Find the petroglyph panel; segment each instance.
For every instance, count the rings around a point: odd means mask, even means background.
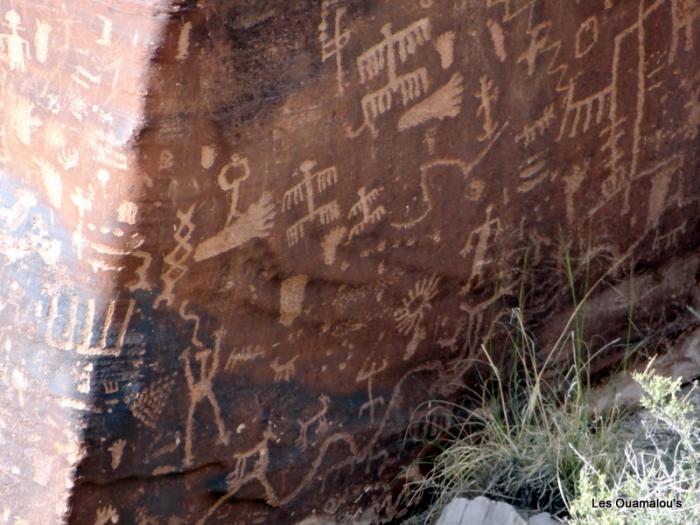
[[[12,452],[0,459],[0,516],[9,523],[59,523],[72,495],[67,524],[296,524],[312,513],[347,522],[368,511],[375,523],[394,518],[406,507],[399,472],[415,453],[412,441],[399,448],[415,408],[425,400],[454,397],[459,379],[473,368],[480,344],[517,302],[525,261],[533,269],[531,307],[544,321],[569,305],[570,296],[563,273],[542,271],[570,253],[574,278],[620,277],[634,266],[650,269],[697,249],[700,236],[700,62],[700,10],[693,0],[655,0],[560,2],[552,0],[406,1],[381,0],[66,2],[0,0],[0,281],[1,437]]]

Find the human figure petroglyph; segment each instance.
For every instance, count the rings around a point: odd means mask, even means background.
[[[360,418],[365,411],[369,412],[371,425],[375,424],[375,407],[383,406],[385,403],[384,397],[379,396],[375,398],[373,392],[373,377],[387,369],[388,365],[388,361],[385,357],[379,365],[374,361],[369,364],[369,360],[363,364],[356,377],[356,382],[367,381],[367,385],[368,401],[362,404],[359,409],[358,415]]]
[[[28,41],[21,37],[19,32],[25,30],[21,25],[21,17],[16,11],[10,10],[4,14],[6,25],[10,30],[10,34],[0,34],[0,51],[4,52],[11,71],[16,71],[23,73],[27,71],[27,62],[31,59],[30,49]]]
[[[460,256],[465,257],[473,253],[469,283],[475,286],[479,286],[483,280],[485,269],[490,261],[487,257],[489,247],[494,245],[495,241],[501,233],[502,225],[500,218],[492,218],[493,210],[493,205],[489,205],[486,209],[486,215],[485,222],[476,228],[470,233],[464,246],[460,252]]]
[[[164,289],[154,302],[154,307],[158,308],[163,301],[168,306],[172,305],[174,298],[174,288],[176,284],[185,274],[188,271],[189,267],[186,263],[194,249],[193,245],[189,242],[192,236],[195,227],[192,221],[192,216],[195,209],[195,203],[186,211],[178,211],[176,213],[179,224],[173,236],[176,243],[175,248],[164,257],[164,261],[168,268],[162,273],[161,278],[164,284]]]
[[[189,404],[186,424],[185,439],[184,466],[192,466],[193,458],[193,434],[194,414],[199,404],[207,401],[213,410],[218,433],[217,444],[228,445],[230,440],[230,433],[226,431],[225,425],[223,421],[219,404],[213,390],[213,382],[218,372],[219,366],[219,359],[222,341],[225,331],[219,328],[214,334],[215,341],[213,350],[206,348],[199,349],[192,357],[191,347],[187,348],[180,357],[184,364],[184,370],[189,396]],[[199,377],[195,379],[192,368],[192,361],[199,361]]]
[[[126,309],[120,321],[115,318],[119,301],[115,299],[109,301],[99,331],[99,338],[96,345],[92,345],[97,316],[96,299],[88,299],[84,302],[76,295],[70,295],[67,316],[59,307],[60,294],[56,294],[51,297],[48,310],[45,337],[45,341],[50,347],[77,352],[83,355],[106,355],[119,356],[125,345],[126,334],[135,311],[136,302],[129,298]],[[58,319],[67,317],[66,325],[61,334],[57,336],[54,327]],[[114,335],[116,325],[116,338],[113,342],[109,341]],[[79,311],[85,313],[82,319],[78,318]],[[82,331],[76,332],[81,324]]]
[[[199,262],[236,248],[255,238],[264,238],[269,236],[275,214],[271,194],[264,191],[258,202],[251,204],[244,213],[239,210],[240,187],[242,183],[249,179],[251,173],[248,159],[242,157],[237,154],[233,154],[229,163],[224,166],[219,173],[217,178],[219,186],[224,192],[230,192],[230,199],[229,211],[223,229],[213,236],[203,241],[198,245],[194,254],[194,260]],[[233,177],[229,178],[230,171],[234,173]]]
[[[330,399],[327,395],[323,394],[319,396],[321,407],[317,413],[307,420],[303,421],[301,419],[297,419],[297,423],[299,426],[299,436],[296,442],[301,450],[305,450],[308,446],[308,435],[309,431],[313,425],[318,424],[314,432],[315,435],[323,435],[329,430],[330,426],[326,417],[330,403]]]
[[[417,126],[429,121],[436,120],[441,120],[458,116],[461,111],[463,88],[463,78],[461,74],[455,73],[446,84],[437,89],[430,95],[407,110],[400,118],[397,125],[398,130],[401,131]]]
[[[349,231],[348,240],[350,240],[354,237],[361,234],[370,225],[378,223],[386,214],[386,210],[384,206],[380,205],[373,209],[371,207],[372,203],[379,198],[380,193],[383,191],[383,187],[373,189],[368,192],[364,186],[357,191],[359,199],[351,208],[348,214],[348,218],[352,219],[356,217],[360,217],[360,222],[355,224]]]
[[[318,27],[319,31],[319,41],[321,44],[322,62],[326,62],[329,59],[335,57],[336,67],[336,77],[338,94],[343,95],[345,83],[342,51],[348,44],[351,34],[351,30],[343,30],[341,24],[343,16],[346,14],[347,10],[344,6],[341,6],[338,0],[322,0],[321,9],[321,22]],[[332,34],[329,30],[329,19],[331,15],[331,10],[333,10],[334,16]]]
[[[340,209],[336,199],[321,205],[317,205],[315,200],[317,195],[336,185],[338,181],[337,167],[333,166],[317,171],[313,171],[316,165],[316,161],[306,160],[300,166],[299,170],[294,172],[293,176],[301,175],[302,181],[285,192],[283,196],[283,211],[289,211],[301,203],[306,202],[306,214],[286,230],[287,245],[291,247],[304,238],[306,232],[305,227],[316,220],[322,225],[327,225],[337,220],[340,216]]]
[[[428,43],[431,38],[431,21],[426,17],[393,34],[390,22],[380,28],[384,39],[358,57],[357,62],[361,83],[365,84],[378,77],[383,73],[387,73],[388,81],[383,87],[362,97],[361,104],[364,122],[356,130],[348,129],[348,136],[354,138],[360,135],[365,129],[369,129],[373,136],[377,137],[379,132],[375,122],[378,117],[392,110],[395,105],[393,98],[395,94],[400,94],[402,107],[406,107],[412,102],[424,96],[430,87],[427,69],[422,67],[403,75],[398,75],[397,66],[407,61],[409,57],[417,53],[418,48]]]
[[[499,123],[494,120],[494,109],[493,105],[498,101],[500,90],[491,79],[484,75],[480,79],[480,89],[475,93],[475,97],[480,100],[480,104],[477,110],[477,116],[483,117],[483,133],[476,138],[481,142],[491,139],[498,129]]]

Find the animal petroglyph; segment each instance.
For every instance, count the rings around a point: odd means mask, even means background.
[[[283,200],[283,211],[288,211],[306,201],[306,214],[286,230],[287,243],[291,247],[305,237],[307,225],[317,221],[322,225],[326,225],[340,218],[340,209],[336,199],[317,207],[315,198],[318,194],[337,184],[338,180],[337,170],[334,166],[314,172],[313,170],[316,165],[315,161],[307,160],[302,163],[299,169],[293,176],[297,176],[301,172],[302,181],[284,193]]]
[[[301,450],[305,450],[309,446],[308,438],[309,430],[315,425],[317,425],[314,434],[318,436],[325,434],[329,429],[330,426],[326,417],[330,403],[330,399],[327,395],[323,394],[319,396],[321,407],[317,413],[307,420],[303,421],[298,418],[297,423],[299,426],[299,436],[296,442]]]
[[[284,363],[280,363],[278,358],[276,358],[270,363],[270,367],[274,372],[274,382],[289,382],[296,372],[296,363],[298,356],[295,357]]]
[[[483,133],[476,138],[480,141],[490,140],[496,132],[499,124],[494,118],[494,111],[493,104],[499,99],[499,88],[495,86],[493,81],[484,76],[480,77],[480,89],[475,93],[475,97],[480,100],[480,104],[477,110],[477,116],[483,117]]]
[[[230,203],[228,215],[223,230],[199,244],[194,254],[194,261],[200,261],[205,260],[238,247],[253,239],[267,237],[270,233],[275,215],[271,194],[264,192],[258,202],[251,204],[245,212],[238,211],[241,184],[250,178],[250,167],[247,159],[235,154],[231,158],[230,163],[223,167],[218,176],[218,182],[221,189],[225,191],[230,191]],[[228,179],[227,174],[233,170],[241,172],[239,176]]]
[[[192,357],[190,348],[184,351],[180,357],[184,364],[184,372],[189,394],[189,404],[186,423],[185,440],[184,464],[188,466],[192,465],[193,459],[193,436],[194,414],[199,404],[207,401],[213,410],[218,433],[217,444],[228,445],[231,436],[226,430],[222,417],[220,407],[213,390],[213,382],[219,368],[219,359],[222,341],[225,331],[217,330],[214,335],[215,339],[214,350],[206,348],[199,350]],[[199,376],[196,380],[192,368],[192,361],[197,361],[199,365]]]
[[[366,128],[376,137],[380,133],[375,123],[378,117],[392,110],[395,106],[393,96],[400,93],[402,106],[406,107],[412,102],[424,96],[430,87],[427,69],[422,67],[403,75],[398,75],[397,66],[404,63],[431,39],[431,27],[429,18],[423,18],[396,33],[392,33],[391,24],[386,24],[380,29],[384,39],[356,58],[362,84],[368,83],[386,71],[389,81],[381,88],[362,97],[361,104],[363,119],[362,125],[355,130],[348,129],[348,135],[352,138],[359,136]]]
[[[521,132],[515,136],[515,141],[526,147],[533,143],[549,129],[556,119],[554,104],[550,104],[545,109],[541,117],[529,124],[526,124]]]

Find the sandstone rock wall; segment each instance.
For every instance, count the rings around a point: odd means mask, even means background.
[[[313,513],[348,520],[369,509],[375,521],[391,518],[405,502],[386,488],[411,455],[401,442],[413,411],[422,401],[454,395],[460,376],[473,366],[480,342],[516,303],[524,269],[533,294],[529,310],[543,319],[567,305],[567,276],[551,268],[570,253],[575,277],[620,276],[633,268],[654,268],[699,247],[700,8],[694,0],[600,0],[566,3],[544,0],[317,0],[133,2],[0,3],[1,33],[0,179],[1,313],[2,438],[9,452],[0,461],[0,516],[8,523],[140,524],[296,523]]]

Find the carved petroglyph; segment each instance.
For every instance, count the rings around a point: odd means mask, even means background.
[[[396,309],[393,316],[396,322],[399,333],[403,335],[411,335],[412,338],[407,347],[404,359],[408,359],[415,353],[418,343],[425,338],[426,332],[424,325],[424,318],[428,310],[432,308],[432,300],[437,296],[438,292],[439,278],[434,275],[429,278],[423,279],[417,282],[414,287],[402,301],[402,306]]]
[[[322,0],[321,9],[321,22],[318,27],[319,33],[319,41],[321,45],[321,52],[322,62],[326,62],[329,59],[335,57],[337,88],[339,94],[343,95],[345,85],[343,59],[342,51],[347,45],[351,35],[351,31],[342,29],[342,19],[348,10],[340,4],[339,0]],[[331,11],[333,11],[334,19],[330,23]],[[329,26],[333,26],[331,30]]]
[[[527,147],[535,141],[547,131],[556,119],[554,104],[550,104],[545,109],[541,117],[529,124],[526,124],[521,132],[515,136],[515,141]]]
[[[315,199],[318,194],[337,184],[338,180],[337,168],[333,166],[314,172],[313,170],[316,165],[315,161],[307,160],[302,163],[298,171],[294,172],[293,176],[301,175],[302,181],[284,193],[283,200],[283,211],[289,211],[301,203],[306,202],[306,214],[287,229],[286,234],[287,244],[291,247],[305,237],[307,225],[317,221],[322,225],[326,225],[337,220],[340,216],[340,209],[336,199],[317,207]]]
[[[486,209],[486,219],[484,223],[476,228],[470,233],[464,246],[460,252],[461,257],[466,257],[472,253],[472,260],[470,276],[467,284],[476,287],[483,283],[484,273],[490,261],[487,256],[490,247],[496,245],[498,237],[501,233],[502,225],[501,220],[497,217],[492,219],[493,205],[489,205]]]
[[[25,31],[21,24],[21,17],[16,11],[10,10],[5,13],[4,18],[9,29],[11,33],[4,33],[0,34],[0,51],[7,55],[3,58],[8,64],[11,71],[16,71],[22,73],[27,72],[27,63],[31,58],[29,42],[20,36],[20,32]]]
[[[319,396],[319,399],[321,406],[317,413],[307,420],[296,419],[299,426],[299,436],[296,442],[301,450],[305,450],[309,444],[308,438],[310,429],[315,425],[317,425],[313,432],[317,437],[327,433],[330,427],[326,416],[330,403],[330,399],[327,395],[323,394]]]
[[[274,382],[289,382],[296,372],[296,362],[299,356],[297,356],[284,363],[279,363],[279,358],[275,358],[270,364],[270,368],[274,371]]]
[[[493,45],[495,54],[500,62],[505,62],[508,57],[505,44],[505,34],[501,25],[496,21],[492,20],[488,20],[487,25]]]
[[[454,61],[454,51],[456,35],[454,31],[449,31],[438,36],[434,43],[436,50],[440,56],[440,60],[442,69],[449,69],[452,65]]]
[[[252,361],[266,355],[262,347],[258,345],[247,345],[239,350],[234,349],[227,360],[224,369],[226,371],[234,371],[238,363]]]
[[[41,124],[41,120],[32,115],[35,105],[27,98],[11,92],[8,98],[7,109],[9,116],[9,127],[20,142],[26,146],[30,146],[34,128]]]
[[[447,83],[433,92],[433,93],[407,110],[400,118],[397,125],[399,132],[435,119],[440,120],[447,118],[453,118],[460,114],[461,109],[463,89],[463,76],[456,72]]]
[[[542,158],[542,154],[537,154],[526,159],[519,167],[519,183],[517,189],[518,192],[525,193],[530,191],[550,178],[554,180],[557,175],[556,171],[545,169],[547,163],[546,159]]]
[[[114,470],[118,468],[121,463],[125,447],[127,443],[125,439],[121,439],[114,442],[108,449],[111,455],[111,468]]]
[[[215,161],[217,153],[215,148],[210,145],[206,145],[201,147],[200,158],[200,164],[203,169],[208,169],[212,167]]]
[[[192,357],[190,348],[184,351],[180,357],[184,364],[184,372],[187,383],[189,398],[189,404],[186,424],[184,462],[186,466],[192,465],[193,459],[193,436],[194,414],[199,404],[207,401],[213,410],[218,434],[217,444],[228,445],[231,436],[226,430],[219,404],[213,390],[213,382],[219,368],[219,358],[221,345],[225,332],[221,329],[216,331],[214,335],[215,341],[213,350],[206,348],[199,350]],[[199,365],[199,376],[196,380],[192,369],[192,361],[197,361]]]
[[[475,97],[480,100],[480,104],[477,110],[477,117],[483,117],[483,132],[476,138],[481,142],[492,139],[500,124],[494,120],[494,111],[493,104],[498,101],[500,89],[494,85],[494,82],[486,76],[480,77],[480,89],[475,93]]]
[[[383,359],[380,365],[373,361],[369,364],[369,360],[363,364],[356,377],[356,382],[367,381],[367,389],[368,401],[362,404],[359,409],[358,415],[360,418],[365,411],[369,412],[371,424],[375,423],[375,407],[383,406],[386,402],[382,396],[374,397],[373,390],[373,380],[374,376],[387,369],[388,365],[387,359]]]
[[[329,266],[335,263],[338,248],[346,238],[347,228],[343,227],[335,227],[324,237],[321,245],[324,263]]]
[[[386,211],[384,207],[380,205],[373,209],[371,207],[372,203],[378,198],[384,188],[376,188],[369,191],[369,193],[363,185],[357,192],[359,199],[351,208],[348,215],[349,220],[359,216],[360,221],[351,228],[347,239],[350,240],[354,237],[363,233],[366,228],[373,224],[377,223],[386,215]]]
[[[356,58],[362,84],[366,84],[386,71],[389,81],[381,88],[362,97],[361,104],[364,122],[355,130],[348,130],[348,135],[352,138],[357,137],[367,128],[375,138],[380,133],[375,122],[380,116],[391,111],[395,106],[393,99],[396,94],[401,94],[401,103],[404,108],[426,94],[429,88],[429,81],[427,69],[422,67],[403,75],[398,75],[397,66],[404,63],[431,39],[431,27],[429,18],[424,18],[393,34],[390,24],[385,24],[381,29],[384,39]]]
[[[687,52],[694,50],[694,34],[693,30],[695,22],[700,20],[700,6],[696,0],[671,0],[672,20],[673,22],[671,46],[669,56],[670,62],[674,62],[680,50]],[[681,48],[681,40],[684,40],[683,45]]]
[[[97,510],[95,518],[94,525],[107,525],[110,523],[115,524],[119,523],[119,515],[116,509],[113,506],[109,505],[105,507],[101,507]]]
[[[165,286],[162,292],[155,301],[154,305],[157,309],[163,301],[169,306],[174,302],[174,289],[175,285],[184,275],[188,270],[187,261],[194,249],[193,245],[189,242],[192,236],[195,227],[192,221],[195,205],[193,204],[186,212],[178,211],[177,216],[179,224],[175,233],[174,237],[176,244],[175,248],[165,256],[164,261],[168,268],[162,273],[161,278]]]
[[[682,224],[666,233],[662,234],[656,229],[652,247],[655,252],[662,252],[670,249],[677,245],[679,236],[685,233],[688,225],[688,221],[686,218]]]
[[[175,385],[175,379],[168,377],[156,378],[151,384],[142,390],[131,395],[127,399],[127,404],[132,414],[144,425],[150,429],[155,429],[158,423],[158,419],[170,397]]]
[[[178,39],[177,48],[177,53],[175,59],[179,61],[182,61],[188,58],[189,54],[190,41],[192,28],[192,21],[187,21],[181,27]]]
[[[53,207],[60,210],[62,202],[63,187],[61,175],[51,163],[41,158],[35,158],[34,162],[38,169],[49,201]]]
[[[37,25],[34,40],[35,49],[37,61],[43,64],[46,62],[48,55],[49,43],[49,39],[52,28],[49,23],[41,20],[37,20]]]
[[[576,220],[575,197],[582,185],[588,172],[589,164],[585,164],[583,167],[578,165],[574,166],[571,173],[563,176],[563,180],[565,184],[564,194],[565,192],[567,221],[569,224],[573,224]]]
[[[575,41],[575,58],[581,58],[587,55],[595,46],[599,38],[599,27],[598,20],[595,16],[591,16],[582,23],[577,31]]]
[[[279,322],[285,326],[291,326],[297,317],[301,315],[305,291],[309,278],[305,275],[297,275],[284,280],[280,289],[280,313]]]
[[[464,179],[468,180],[471,176],[474,170],[485,158],[508,125],[507,121],[493,136],[489,142],[471,162],[467,163],[460,159],[439,159],[422,165],[420,169],[420,181],[421,199],[426,209],[416,218],[402,222],[392,222],[393,227],[399,229],[408,229],[413,228],[425,220],[434,208],[433,198],[431,197],[429,172],[433,169],[443,167],[455,168]],[[467,195],[468,200],[476,202],[480,199],[484,188],[484,182],[477,180],[472,180],[469,187],[469,191]]]
[[[96,299],[88,299],[82,302],[76,294],[69,297],[67,315],[63,308],[59,308],[60,294],[56,294],[51,297],[48,310],[45,337],[45,341],[49,346],[64,350],[74,351],[83,355],[120,355],[125,345],[126,334],[135,310],[135,301],[130,299],[120,320],[115,318],[119,299],[114,299],[109,302],[103,316],[103,321],[99,324],[97,345],[93,343],[97,317]],[[56,334],[56,322],[65,319],[65,325],[60,334]]]
[[[126,224],[133,225],[136,223],[136,218],[138,211],[138,206],[133,202],[124,200],[120,202],[120,203],[117,209],[117,219],[118,221]]]
[[[247,159],[233,153],[230,163],[223,167],[218,176],[219,187],[224,191],[230,192],[230,203],[228,215],[223,229],[213,236],[205,240],[198,245],[194,254],[194,261],[200,261],[205,260],[238,247],[255,238],[264,238],[269,236],[275,214],[271,194],[264,192],[258,202],[251,204],[245,212],[239,211],[238,206],[240,195],[240,185],[250,177],[250,167]],[[229,179],[227,175],[231,171],[239,171],[240,175]]]

